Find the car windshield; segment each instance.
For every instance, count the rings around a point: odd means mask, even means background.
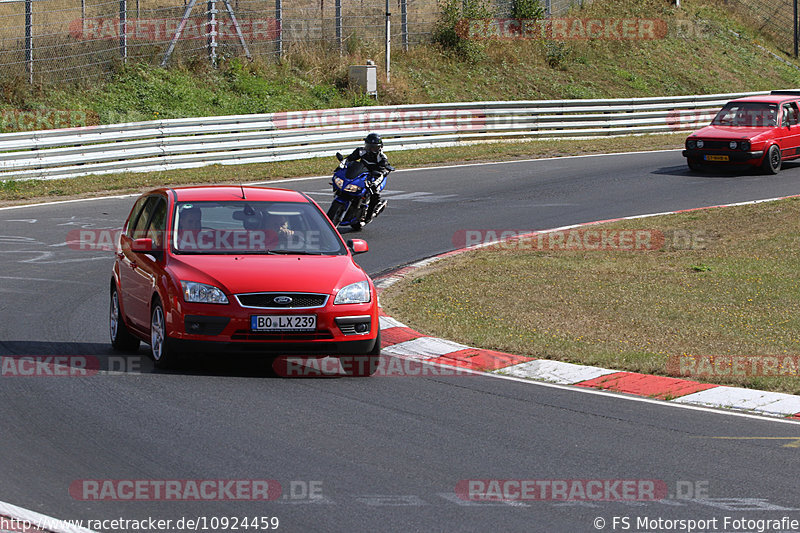
[[[712,122],[712,125],[742,127],[773,127],[777,126],[778,108],[776,104],[753,102],[730,102],[718,113]]]
[[[292,202],[265,202],[238,200],[214,202],[181,202],[176,205],[171,242],[173,252],[188,254],[285,254],[308,255],[346,255],[346,250],[337,234],[319,210],[313,204]]]

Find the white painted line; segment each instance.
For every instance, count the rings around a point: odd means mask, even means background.
[[[470,347],[448,340],[431,337],[423,337],[407,341],[384,348],[381,352],[391,355],[403,356],[414,359],[424,360],[439,357],[453,352],[470,348]]]
[[[598,367],[578,365],[559,361],[545,360],[534,360],[503,368],[495,371],[500,374],[524,378],[542,380],[552,383],[565,384],[571,384],[589,380],[605,375],[620,372],[616,370],[611,370]]]
[[[0,515],[6,516],[12,518],[22,521],[27,521],[36,527],[57,533],[95,533],[94,531],[81,527],[69,524],[57,519],[32,511],[0,501]]]
[[[733,387],[721,386],[684,396],[673,401],[680,403],[684,403],[715,406],[721,406],[743,410],[755,410],[780,416],[792,415],[800,413],[800,396]]]
[[[379,318],[380,328],[381,330],[396,327],[404,327],[402,328],[408,327],[402,323],[391,317],[381,316]]]
[[[401,280],[403,278],[394,276],[384,278],[374,281],[375,288],[379,288],[384,289],[388,287]]]

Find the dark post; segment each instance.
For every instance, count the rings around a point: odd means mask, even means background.
[[[798,24],[800,21],[798,21],[798,0],[794,0],[793,3],[794,14],[793,18],[794,38],[794,57],[798,59],[798,42],[799,38],[798,33]]]
[[[119,8],[120,10],[119,24],[120,38],[120,52],[123,62],[126,62],[127,58],[127,0],[120,0]]]
[[[408,23],[408,19],[407,4],[408,0],[400,0],[401,18],[401,34],[402,46],[404,51],[408,51],[409,46]]]
[[[276,35],[276,49],[279,60],[282,59],[283,53],[283,45],[282,22],[282,0],[275,0],[275,7],[276,29],[277,34]]]
[[[32,11],[32,0],[25,0],[25,50],[26,66],[28,71],[29,83],[33,85],[33,40]]]
[[[343,50],[342,20],[342,4],[341,0],[335,0],[335,33],[340,55],[342,54]]]

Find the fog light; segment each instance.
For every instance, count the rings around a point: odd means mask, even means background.
[[[360,324],[356,324],[355,329],[356,333],[365,333],[369,331],[369,324],[367,323],[358,323]]]

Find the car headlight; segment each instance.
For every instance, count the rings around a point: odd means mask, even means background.
[[[369,283],[366,281],[362,281],[345,286],[339,291],[335,297],[334,304],[342,304],[365,303],[369,302],[371,298]]]
[[[192,303],[203,303],[228,304],[228,300],[224,293],[218,288],[214,286],[196,282],[186,281],[181,281],[183,291],[184,301]]]
[[[694,140],[687,140],[686,145],[687,149],[695,149],[697,146],[697,142]]]
[[[696,141],[697,145],[697,148],[703,148],[704,146],[704,141],[702,140],[698,140]]]
[[[737,141],[730,141],[729,146],[729,147],[731,150],[735,150],[738,148],[738,144]]]
[[[743,141],[740,143],[740,147],[742,151],[748,151],[751,149],[751,145],[750,141]]]

